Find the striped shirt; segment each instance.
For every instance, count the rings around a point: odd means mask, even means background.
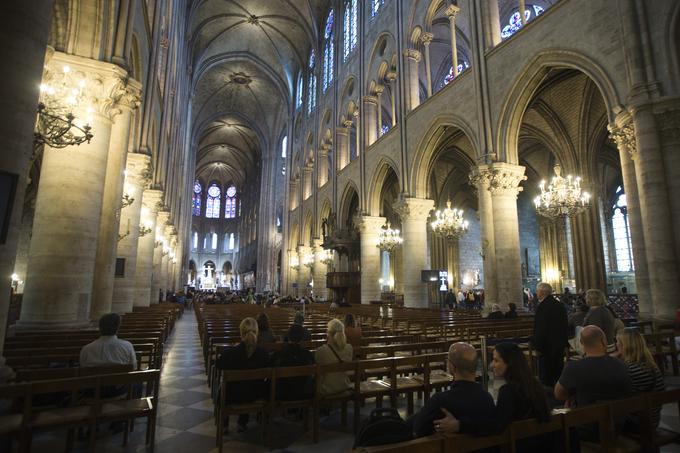
[[[665,390],[665,385],[663,375],[655,368],[650,367],[642,363],[630,363],[627,364],[633,387],[633,392],[644,392],[661,391]],[[661,407],[656,407],[652,412],[651,417],[653,426],[658,426],[660,418],[660,413]]]

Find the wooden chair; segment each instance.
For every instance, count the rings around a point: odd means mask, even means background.
[[[310,365],[308,366],[299,366],[274,368],[272,377],[270,405],[270,418],[272,420],[278,410],[285,411],[289,409],[302,409],[304,412],[304,427],[308,428],[309,413],[312,412],[313,424],[313,442],[318,443],[319,421],[315,409],[317,405],[317,401],[314,396],[314,391],[315,385],[309,388],[309,394],[307,398],[297,399],[282,399],[281,396],[285,396],[279,392],[279,385],[281,379],[308,378],[314,383],[316,379],[317,369],[317,365]],[[269,440],[266,445],[270,445]]]
[[[352,402],[354,406],[354,431],[358,430],[359,418],[359,402],[360,382],[355,371],[357,362],[343,362],[324,365],[318,365],[315,393],[316,404],[314,418],[318,420],[319,414],[319,409],[323,406],[331,406],[339,403],[341,407],[341,423],[346,427],[347,421],[347,407]],[[328,395],[323,395],[321,391],[323,376],[329,373],[343,373],[352,374],[354,375],[350,378],[354,380],[354,388],[340,394]]]
[[[556,415],[552,415],[549,421],[541,422],[535,419],[522,420],[511,423],[508,429],[509,435],[510,453],[516,453],[517,449],[517,442],[522,440],[551,433],[558,437],[563,428],[563,414]],[[546,451],[550,451],[550,447],[546,445]]]
[[[371,447],[360,447],[353,450],[356,453],[445,453],[449,451],[445,449],[445,437],[436,433],[435,435],[420,438],[409,441],[391,444]]]
[[[571,451],[571,444],[575,441],[579,441],[581,445],[581,451],[585,453],[592,452],[613,452],[613,434],[610,424],[610,414],[607,404],[594,404],[582,408],[578,408],[565,412],[563,418],[563,441],[567,452]],[[576,434],[578,433],[578,428],[584,428],[588,425],[597,425],[597,432],[599,435],[599,442],[586,441],[580,440]]]
[[[509,432],[507,430],[498,435],[481,437],[462,434],[449,435],[445,435],[444,446],[446,453],[463,453],[470,452],[482,449],[498,447],[500,451],[504,453],[509,450]]]
[[[648,406],[648,411],[652,410],[656,407],[662,406],[666,404],[672,404],[677,405],[678,412],[678,416],[680,416],[680,389],[675,389],[662,392],[649,393],[645,395],[647,397],[646,402]],[[669,429],[658,427],[651,431],[651,443],[655,446],[662,446],[674,443],[680,443],[680,432],[673,431]]]

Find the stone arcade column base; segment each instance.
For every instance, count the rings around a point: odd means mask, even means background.
[[[381,291],[379,283],[381,262],[380,259],[380,250],[377,246],[380,229],[384,224],[386,220],[384,217],[360,216],[356,218],[355,223],[360,232],[360,236],[361,284],[361,304],[369,304],[371,300],[380,300]]]

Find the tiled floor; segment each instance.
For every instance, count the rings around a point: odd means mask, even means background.
[[[160,388],[159,414],[157,422],[155,452],[190,453],[212,453],[217,451],[215,439],[216,431],[213,414],[213,406],[206,380],[196,321],[193,312],[186,312],[177,323],[171,339],[167,342]],[[260,431],[255,422],[251,421],[248,432],[241,434],[231,432],[225,436],[224,452],[251,453],[273,451],[284,453],[310,453],[314,452],[333,453],[350,451],[354,439],[349,428],[342,429],[337,411],[320,420],[320,441],[317,445],[312,442],[311,433],[305,433],[301,424],[277,418],[272,429],[274,447],[271,451],[263,447]],[[122,447],[122,434],[112,435],[105,427],[101,427],[97,443],[97,453],[122,452],[139,453],[148,451],[144,444],[145,423],[138,421],[126,447]],[[32,452],[46,452],[63,450],[65,434],[57,432],[34,437]],[[662,414],[662,425],[678,430],[680,425],[676,409],[668,407]],[[668,387],[680,387],[680,378],[668,378]],[[662,449],[665,452],[680,452],[680,445]],[[85,444],[76,444],[75,452],[85,451]],[[361,412],[368,414],[373,406],[367,405]],[[492,383],[490,389],[493,393],[496,386]],[[235,428],[235,419],[229,425]]]

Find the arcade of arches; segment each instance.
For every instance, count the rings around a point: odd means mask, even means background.
[[[680,284],[680,9],[678,1],[590,0],[419,0],[415,1],[291,0],[276,2],[241,0],[112,1],[27,0],[2,6],[2,57],[13,68],[3,76],[0,172],[1,191],[0,270],[5,287],[0,296],[0,335],[4,338],[7,316],[16,328],[79,328],[111,310],[122,313],[163,300],[166,294],[189,286],[213,290],[253,290],[362,303],[394,297],[409,307],[437,306],[442,297],[434,286],[422,282],[422,270],[440,270],[448,287],[484,291],[486,305],[521,301],[523,288],[548,280],[558,291],[593,289],[637,294],[642,317],[675,318]],[[587,210],[552,222],[537,214],[532,201],[558,164],[564,174],[581,176],[581,186],[592,195]],[[75,125],[91,125],[92,139],[79,145],[50,142],[33,145],[38,101],[57,112],[67,109],[76,115]],[[468,221],[468,233],[451,242],[432,232],[433,212],[451,202]],[[404,243],[389,253],[375,247],[385,222],[399,231]],[[9,302],[21,294],[20,311]]]

